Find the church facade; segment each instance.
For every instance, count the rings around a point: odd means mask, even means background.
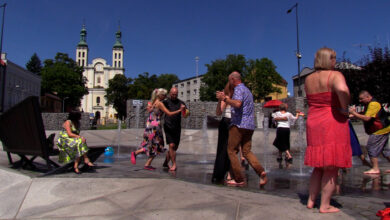
[[[106,93],[105,89],[108,88],[108,81],[118,74],[124,74],[123,61],[124,49],[121,40],[121,33],[119,29],[116,33],[116,40],[112,50],[112,63],[111,67],[106,60],[102,58],[94,58],[91,63],[88,63],[88,55],[89,49],[86,40],[87,32],[84,25],[80,33],[80,41],[77,46],[76,51],[76,63],[84,68],[83,75],[87,80],[86,85],[89,93],[82,98],[81,103],[81,109],[85,112],[94,113],[94,116],[99,117],[102,123],[108,120],[114,120],[116,112],[112,105],[105,106],[107,101],[105,97]]]

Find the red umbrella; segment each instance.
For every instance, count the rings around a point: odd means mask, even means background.
[[[279,100],[271,100],[267,102],[266,102],[264,106],[264,108],[274,108],[279,107],[280,103],[281,104],[283,103]]]

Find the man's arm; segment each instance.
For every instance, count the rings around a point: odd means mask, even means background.
[[[243,103],[239,100],[230,99],[227,95],[223,101],[229,105],[230,105],[235,108],[240,108],[242,104]]]
[[[380,104],[376,102],[370,102],[368,106],[367,105],[367,110],[365,114],[360,114],[356,112],[356,108],[354,107],[350,107],[349,109],[349,113],[355,117],[365,122],[367,122],[373,119],[380,110],[381,108]]]

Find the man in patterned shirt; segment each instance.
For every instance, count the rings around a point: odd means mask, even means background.
[[[228,153],[231,163],[231,167],[233,172],[234,180],[229,180],[226,184],[231,185],[239,186],[245,184],[244,177],[241,171],[241,166],[237,155],[240,145],[242,146],[242,153],[249,163],[259,176],[260,178],[259,183],[261,187],[267,183],[266,173],[256,157],[251,151],[252,136],[255,128],[254,119],[254,106],[252,93],[250,91],[242,82],[240,73],[235,71],[229,75],[229,83],[234,89],[233,97],[228,97],[221,91],[217,91],[216,94],[217,99],[222,100],[228,105],[231,105],[232,111],[231,126],[229,130],[228,149]]]

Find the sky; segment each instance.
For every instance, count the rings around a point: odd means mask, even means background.
[[[81,25],[86,24],[89,53],[89,64],[95,58],[103,58],[112,66],[112,48],[115,42],[115,33],[120,27],[124,49],[124,60],[125,76],[135,78],[146,71],[150,74],[174,73],[182,80],[196,75],[196,64],[195,57],[199,57],[199,75],[207,72],[206,64],[211,64],[214,60],[223,59],[229,54],[242,54],[248,59],[256,59],[267,58],[273,61],[277,68],[277,72],[288,82],[288,90],[292,92],[292,77],[298,73],[297,59],[295,55],[297,48],[296,9],[287,15],[286,11],[298,2],[299,45],[302,56],[300,69],[313,66],[314,54],[320,48],[325,46],[335,49],[339,59],[343,54],[354,63],[368,53],[368,46],[384,47],[389,45],[390,23],[390,1],[386,0],[369,1],[365,0],[281,0],[277,1],[253,0],[74,0],[0,0],[0,4],[6,3],[2,52],[7,53],[7,59],[23,67],[36,52],[42,62],[47,59],[53,59],[57,52],[66,53],[75,60],[76,47],[80,39]]]

